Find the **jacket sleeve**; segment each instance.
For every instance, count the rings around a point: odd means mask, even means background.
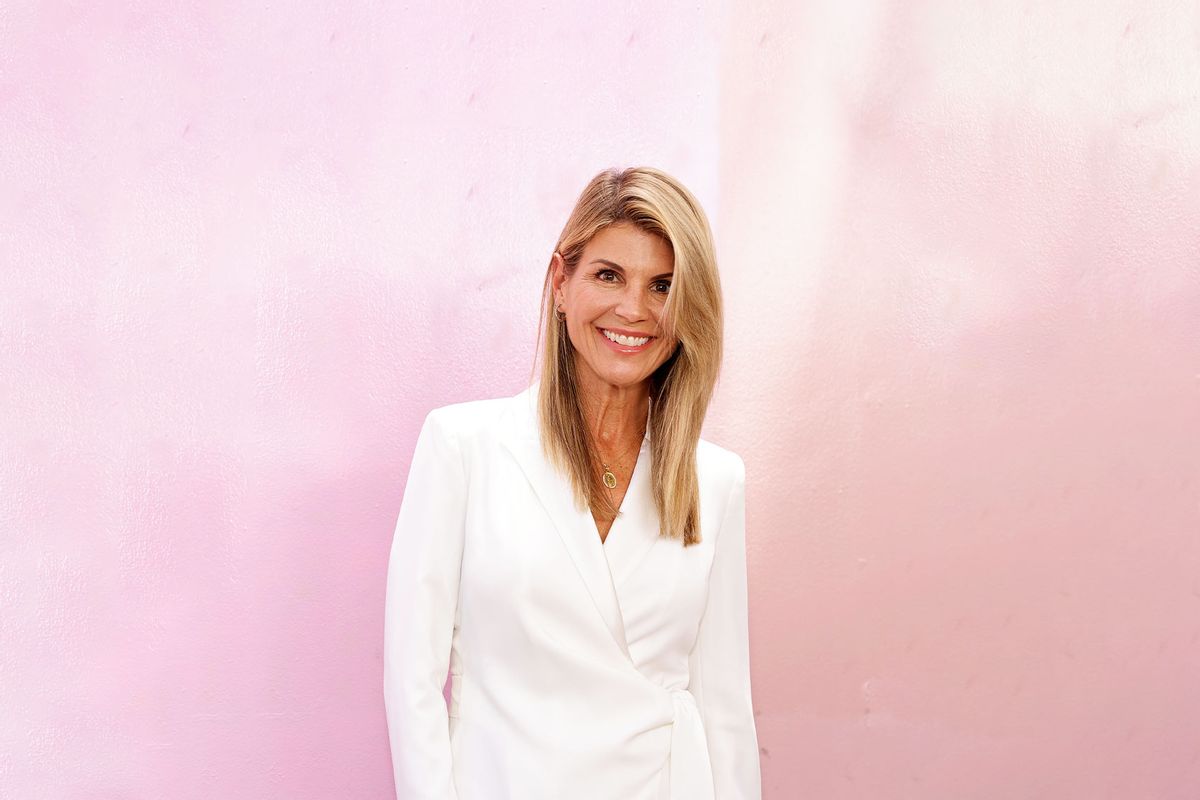
[[[416,443],[392,541],[387,572],[384,635],[384,698],[397,798],[401,800],[457,800],[452,771],[448,715],[443,690],[448,673],[463,548],[466,494],[464,465],[457,440],[436,409],[427,414]]]
[[[745,464],[735,453],[735,473],[722,523],[716,535],[706,609],[702,618],[696,642],[689,658],[690,689],[695,696],[704,723],[714,782],[716,800],[761,800],[760,762],[750,683],[745,507]]]

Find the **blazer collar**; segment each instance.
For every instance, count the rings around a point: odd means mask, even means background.
[[[626,658],[630,657],[623,620],[615,587],[626,577],[655,543],[658,531],[657,514],[651,497],[649,474],[650,451],[641,453],[632,485],[627,490],[621,512],[610,531],[607,543],[602,543],[590,510],[577,508],[569,480],[548,461],[542,452],[537,410],[540,380],[511,398],[509,422],[502,426],[500,440],[514,457],[553,524],[614,641]]]

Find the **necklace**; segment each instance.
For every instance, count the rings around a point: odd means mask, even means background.
[[[602,464],[604,468],[602,479],[607,488],[614,489],[617,487],[617,480],[616,476],[610,468],[609,465],[602,460]],[[616,465],[623,470],[624,470],[623,462]],[[639,441],[639,449],[641,445]]]

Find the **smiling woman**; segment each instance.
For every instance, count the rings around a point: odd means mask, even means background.
[[[549,260],[543,294],[543,314],[551,310],[559,323],[546,326],[541,382],[550,389],[541,396],[539,414],[546,455],[569,477],[578,503],[591,509],[602,538],[619,510],[624,490],[608,491],[609,461],[617,461],[638,438],[648,414],[655,451],[654,495],[665,535],[680,537],[686,546],[697,542],[695,450],[722,359],[723,305],[712,237],[706,216],[695,197],[673,177],[651,167],[601,171],[583,190]],[[577,437],[575,429],[588,428],[590,436]],[[600,470],[606,479],[598,483],[594,478]]]
[[[670,345],[660,335],[659,319],[669,290],[673,259],[669,244],[659,236],[645,231],[630,222],[618,222],[600,231],[583,249],[583,278],[568,281],[562,256],[556,252],[553,256],[553,283],[558,308],[565,316],[569,332],[578,349],[579,381],[595,392],[599,380],[614,385],[645,380],[670,354]],[[646,359],[629,359],[622,356],[648,353]],[[584,332],[593,328],[603,346],[592,340],[597,337]]]
[[[385,698],[398,797],[468,800],[759,800],[759,758],[750,685],[745,539],[745,464],[739,455],[699,436],[721,361],[722,305],[711,234],[700,206],[682,185],[658,169],[636,168],[601,172],[585,187],[550,257],[542,296],[542,377],[517,395],[458,403],[430,410],[420,431],[399,513],[388,572],[385,638]],[[448,712],[441,696],[448,668],[452,684]]]

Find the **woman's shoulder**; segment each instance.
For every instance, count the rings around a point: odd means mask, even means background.
[[[477,436],[482,433],[496,430],[498,426],[502,425],[506,415],[511,411],[515,398],[510,396],[495,396],[485,398],[455,402],[434,407],[427,412],[425,424],[460,438]]]
[[[697,450],[697,456],[698,468],[716,476],[721,482],[727,484],[736,480],[745,481],[745,464],[743,459],[738,453],[731,449],[701,437],[698,441]]]

